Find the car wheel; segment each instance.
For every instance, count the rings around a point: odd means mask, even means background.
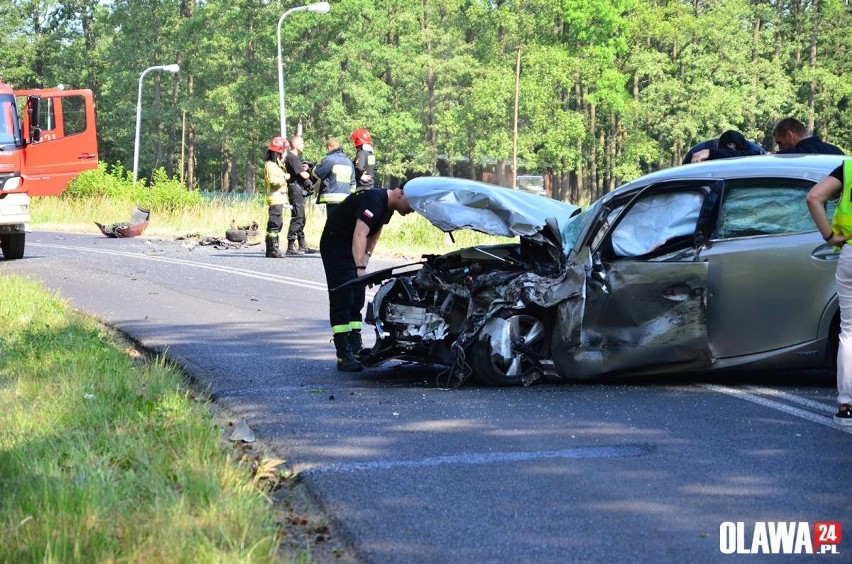
[[[472,345],[470,362],[475,379],[482,384],[493,386],[518,385],[523,383],[523,379],[535,365],[534,357],[542,357],[548,348],[547,332],[544,323],[534,316],[527,314],[518,314],[505,319],[496,318],[486,323],[481,332],[481,340]]]
[[[0,249],[2,249],[3,256],[5,260],[11,260],[20,259],[24,256],[25,242],[25,235],[23,232],[18,234],[10,234],[0,235]]]
[[[240,229],[233,229],[231,230],[225,230],[225,237],[227,241],[239,243],[247,241],[247,234],[246,230]]]

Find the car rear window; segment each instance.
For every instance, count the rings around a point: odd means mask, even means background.
[[[717,229],[717,237],[722,239],[751,236],[787,234],[813,231],[815,226],[808,210],[805,198],[813,183],[805,180],[789,179],[765,179],[730,182],[726,184],[724,200],[721,207]]]

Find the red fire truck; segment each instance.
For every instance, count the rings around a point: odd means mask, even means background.
[[[91,90],[65,90],[60,88],[16,91],[6,84],[0,83],[0,249],[5,260],[23,258],[26,232],[30,230],[30,196],[59,195],[80,172],[97,167],[98,157],[93,96]]]

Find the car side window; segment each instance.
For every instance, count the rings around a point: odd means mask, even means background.
[[[696,229],[704,198],[704,193],[696,191],[657,193],[641,197],[627,212],[612,232],[611,241],[612,249],[616,257],[636,257],[662,251],[674,245],[683,245],[691,241]]]
[[[785,179],[751,179],[726,183],[724,199],[721,206],[715,238],[722,239],[753,236],[789,234],[813,231],[815,226],[808,210],[805,197],[814,183],[803,180]]]

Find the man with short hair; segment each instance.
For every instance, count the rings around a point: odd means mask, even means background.
[[[332,210],[339,204],[351,193],[355,191],[356,183],[355,168],[352,162],[343,152],[336,138],[330,137],[326,143],[327,153],[321,162],[317,164],[313,171],[314,176],[320,180],[320,185],[317,198],[317,203],[325,205],[327,217],[331,215]]]
[[[777,122],[773,130],[773,136],[775,143],[778,147],[777,154],[803,153],[845,155],[843,151],[835,145],[825,142],[815,135],[809,135],[805,125],[796,118],[785,118]]]
[[[363,347],[361,337],[362,316],[361,311],[365,302],[365,286],[338,288],[345,283],[365,275],[369,260],[385,225],[389,222],[394,212],[405,215],[413,211],[401,187],[391,190],[372,189],[352,193],[331,211],[324,228],[320,243],[320,250],[329,292],[330,322],[337,355],[337,370],[349,372],[361,371],[364,367],[358,356]]]
[[[304,139],[298,135],[293,135],[290,140],[290,148],[285,157],[286,168],[290,176],[288,183],[288,195],[291,208],[291,219],[287,236],[288,242],[286,255],[299,255],[317,252],[307,246],[304,233],[306,196],[310,193],[310,174],[307,166],[302,161],[300,156],[304,150]]]

